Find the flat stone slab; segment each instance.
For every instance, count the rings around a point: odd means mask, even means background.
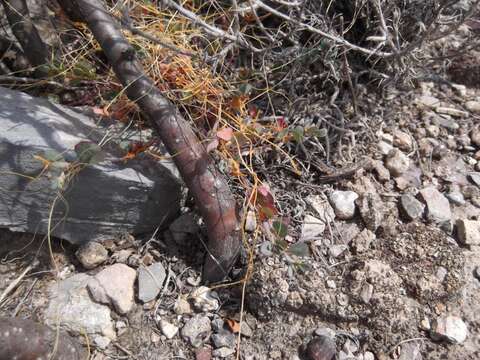
[[[15,231],[47,234],[51,206],[51,235],[77,243],[107,238],[119,233],[128,232],[134,234],[151,231],[173,218],[178,211],[181,197],[181,187],[177,169],[171,161],[160,161],[142,154],[126,162],[120,158],[126,153],[119,145],[127,146],[133,133],[124,130],[119,122],[101,119],[102,126],[98,125],[99,121],[66,107],[21,92],[0,88],[0,180],[0,226]],[[73,164],[81,160],[84,153],[78,151],[81,143],[95,149],[102,139],[109,139],[101,149],[102,161],[73,169]]]

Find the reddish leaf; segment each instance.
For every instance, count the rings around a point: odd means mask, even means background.
[[[229,329],[232,333],[239,333],[241,329],[240,324],[240,323],[235,320],[227,318],[225,319],[224,319]]]
[[[233,135],[233,131],[229,126],[218,131],[216,135],[219,139],[226,141],[230,141]]]

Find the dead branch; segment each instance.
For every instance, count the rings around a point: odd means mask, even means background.
[[[2,0],[2,4],[4,8],[9,23],[13,33],[18,40],[31,65],[38,66],[45,64],[48,60],[49,52],[48,46],[42,40],[30,17],[28,8],[25,0]],[[43,75],[39,73],[38,75]]]
[[[170,153],[174,155],[174,160],[188,187],[191,191],[202,214],[207,228],[209,238],[208,249],[209,256],[206,258],[203,275],[205,281],[213,282],[225,279],[239,252],[241,244],[238,232],[238,224],[235,201],[225,179],[213,165],[204,147],[197,138],[191,127],[180,114],[173,104],[169,102],[151,80],[145,74],[135,55],[135,51],[122,35],[119,25],[98,1],[92,0],[76,0],[72,2],[80,15],[87,24],[109,60],[117,76],[126,88],[126,92],[130,99],[136,102],[140,108],[149,118]]]

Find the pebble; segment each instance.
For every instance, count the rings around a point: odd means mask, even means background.
[[[415,341],[409,341],[401,345],[400,354],[398,360],[422,360],[423,358],[421,354],[420,343],[419,343]]]
[[[164,281],[166,277],[165,269],[161,263],[157,262],[147,267],[140,267],[138,271],[138,298],[144,303],[154,300],[160,292]]]
[[[326,226],[325,222],[311,215],[306,215],[303,221],[302,228],[301,237],[301,241],[311,240],[316,238],[324,232]]]
[[[480,101],[468,101],[464,103],[465,108],[471,112],[476,114],[480,114]]]
[[[111,339],[107,337],[103,336],[96,336],[95,338],[94,336],[94,341],[95,345],[101,349],[106,349],[111,342]]]
[[[375,356],[372,352],[368,351],[366,351],[363,356],[363,360],[375,360]]]
[[[428,136],[435,138],[439,138],[438,137],[440,133],[440,130],[438,126],[434,125],[428,125],[430,126],[426,126],[426,131]]]
[[[450,115],[454,117],[467,117],[468,115],[468,113],[462,110],[457,109],[449,107],[438,107],[434,110],[439,114],[445,114]]]
[[[190,296],[193,301],[194,308],[200,311],[207,312],[213,312],[219,309],[220,306],[217,292],[211,291],[208,287],[202,286],[193,291]]]
[[[390,174],[389,170],[385,167],[382,161],[376,160],[378,161],[374,161],[372,165],[377,175],[378,180],[382,182],[386,182],[390,180]]]
[[[377,147],[378,145],[378,149],[382,155],[388,155],[394,148],[392,144],[385,141],[379,141]]]
[[[335,281],[330,279],[331,280],[327,280],[326,282],[326,286],[329,288],[334,289],[336,288],[336,284]]]
[[[216,348],[226,347],[229,348],[235,348],[237,338],[234,334],[228,331],[222,331],[220,332],[212,335],[212,341]]]
[[[168,339],[171,339],[178,333],[179,329],[178,327],[165,320],[160,320],[159,325],[160,330],[161,330],[163,335]]]
[[[458,240],[461,244],[466,245],[480,245],[480,221],[476,220],[458,219],[456,223],[457,229]]]
[[[459,317],[449,315],[451,316],[446,316],[440,317],[435,321],[432,328],[431,335],[432,339],[436,341],[446,341],[452,343],[463,343],[466,339],[468,335],[468,330],[466,325],[463,320]]]
[[[470,180],[477,186],[480,187],[480,173],[476,172],[472,172],[474,173],[470,173],[469,176]]]
[[[319,219],[323,221],[326,224],[333,222],[336,216],[334,210],[330,204],[327,200],[318,195],[311,195],[306,198],[306,202],[310,205],[317,214]]]
[[[325,336],[316,336],[309,342],[306,348],[306,355],[308,360],[333,360],[336,355],[336,346],[335,342],[331,337]]]
[[[184,297],[180,296],[176,301],[174,307],[174,312],[178,315],[191,314],[192,312],[192,308],[190,304]]]
[[[408,134],[402,131],[398,130],[395,130],[393,134],[394,138],[393,141],[393,145],[397,147],[401,150],[407,152],[408,152],[412,151],[413,147],[413,142],[412,137]]]
[[[195,352],[195,359],[198,360],[210,360],[212,356],[212,349],[209,347],[205,347],[203,348],[197,349]]]
[[[227,348],[228,347],[223,347],[221,348],[215,349],[212,353],[213,356],[221,358],[224,358],[234,354],[235,353],[235,349]]]
[[[329,198],[332,205],[334,209],[336,216],[340,219],[344,220],[353,219],[355,212],[355,200],[359,197],[356,193],[352,191],[337,191],[332,192]]]
[[[446,196],[449,200],[451,202],[456,205],[463,205],[465,204],[465,200],[464,196],[460,190],[458,186],[452,186]]]
[[[348,248],[346,245],[342,244],[337,244],[329,247],[329,252],[332,257],[336,258],[338,257],[345,252]]]
[[[182,337],[186,339],[193,347],[199,347],[206,341],[210,338],[211,330],[211,326],[209,318],[205,316],[198,314],[189,319],[182,328],[181,333]]]
[[[395,149],[389,152],[385,161],[385,165],[392,175],[396,177],[401,175],[407,171],[410,165],[410,161],[408,157],[402,151]]]
[[[354,249],[357,254],[360,254],[365,252],[369,250],[372,243],[375,239],[376,238],[375,233],[368,229],[363,229],[355,238],[352,244]]]
[[[123,264],[115,264],[110,266],[109,266],[94,276],[88,284],[88,288],[93,298],[98,302],[105,304],[112,304],[119,314],[126,314],[134,307],[134,285],[136,277],[136,271],[128,266]]]
[[[247,213],[245,221],[245,230],[249,232],[253,232],[256,230],[257,226],[257,222],[255,212],[254,212],[250,210]]]
[[[103,245],[97,242],[92,241],[83,245],[77,250],[75,254],[78,260],[79,260],[83,267],[89,270],[95,268],[106,261],[108,258],[108,252]]]
[[[371,302],[370,301],[373,295],[374,287],[372,284],[366,283],[362,288],[360,293],[360,297],[363,303],[367,304]]]
[[[326,327],[318,327],[314,332],[316,335],[321,336],[328,337],[334,339],[336,335],[336,331],[330,328]]]
[[[428,187],[421,190],[420,189],[420,193],[427,206],[427,218],[431,221],[436,223],[440,223],[449,222],[452,216],[449,202],[447,198],[434,187]]]

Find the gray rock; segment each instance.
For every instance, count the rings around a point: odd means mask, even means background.
[[[340,219],[347,220],[353,218],[355,211],[355,200],[359,197],[356,193],[352,191],[337,191],[332,192],[329,198],[332,205],[335,211],[336,216]]]
[[[480,101],[476,101],[472,100],[473,101],[468,101],[464,103],[465,108],[471,112],[476,114],[480,114]]]
[[[393,145],[397,147],[401,150],[403,151],[410,152],[413,148],[413,142],[412,137],[408,134],[400,130],[396,130],[393,134],[394,138],[393,141]]]
[[[226,331],[222,331],[220,332],[212,335],[212,340],[216,348],[226,347],[229,348],[235,348],[236,341],[236,337],[233,333]]]
[[[335,359],[336,353],[336,345],[334,339],[330,337],[326,336],[316,336],[307,344],[306,351],[306,355],[308,360],[331,360]]]
[[[178,333],[179,329],[178,327],[172,324],[165,320],[160,320],[159,325],[160,330],[161,330],[163,335],[168,339],[171,339]]]
[[[57,104],[19,92],[0,87],[0,155],[2,161],[0,165],[0,198],[0,226],[16,231],[47,234],[49,213],[59,189],[63,186],[63,200],[56,202],[52,217],[53,224],[61,224],[53,228],[52,235],[78,243],[110,237],[119,232],[142,233],[151,231],[158,227],[159,219],[170,220],[180,208],[181,190],[178,172],[171,161],[160,161],[141,156],[125,164],[117,160],[124,154],[118,145],[127,134],[119,135],[123,130],[117,125],[110,126],[109,133],[114,139],[104,147],[104,160],[94,165],[89,165],[79,171],[70,182],[65,174],[69,160],[74,160],[77,156],[73,150],[80,142],[98,143],[106,134],[107,128],[97,125],[94,119]],[[53,161],[46,171],[40,157]],[[35,177],[34,181],[27,177]]]
[[[420,343],[412,341],[408,341],[401,345],[400,355],[398,360],[422,360],[423,358],[421,354]]]
[[[205,312],[210,312],[218,310],[220,306],[218,295],[215,291],[211,291],[208,287],[202,286],[193,291],[190,296],[193,301],[193,305],[197,310]]]
[[[234,354],[235,353],[235,349],[224,347],[216,349],[212,352],[212,354],[213,356],[221,358],[224,358]]]
[[[456,131],[459,127],[458,123],[450,116],[448,115],[438,115],[433,119],[433,123],[435,123],[435,124],[451,131]]]
[[[425,206],[412,195],[410,194],[403,194],[400,199],[400,204],[403,211],[409,220],[414,220],[418,219],[422,217],[424,212]]]
[[[450,202],[456,205],[464,205],[465,203],[465,199],[463,195],[458,186],[452,186],[450,189],[450,190],[446,195]]]
[[[469,176],[470,180],[477,186],[480,187],[480,173],[478,172],[473,172],[475,173],[470,173]]]
[[[438,341],[446,341],[452,343],[463,343],[466,339],[468,335],[468,329],[466,325],[460,317],[454,316],[442,316],[437,319],[434,323],[431,332],[431,336],[433,340]]]
[[[394,149],[388,153],[385,163],[386,168],[388,169],[393,176],[399,176],[406,172],[410,165],[410,161],[408,157],[402,152],[400,150]]]
[[[190,314],[192,313],[192,308],[190,304],[184,297],[180,296],[176,301],[174,307],[174,311],[177,315]]]
[[[205,316],[201,315],[195,315],[186,322],[181,331],[182,337],[189,341],[190,344],[196,348],[201,346],[204,342],[208,340],[211,334],[211,326],[209,318]]]
[[[165,269],[161,263],[157,262],[147,267],[140,267],[138,271],[138,299],[145,303],[153,300],[157,297],[160,292],[162,288],[163,283],[166,277]]]
[[[390,180],[390,174],[389,170],[385,167],[382,161],[377,160],[372,163],[372,166],[375,171],[377,175],[378,180],[382,182],[385,182]]]
[[[112,304],[118,313],[122,314],[126,314],[133,308],[134,302],[134,285],[136,277],[136,271],[128,266],[123,264],[115,264],[110,266],[109,266],[94,276],[88,283],[88,289],[94,299],[98,302],[105,304]]]
[[[84,268],[88,269],[92,269],[96,267],[106,261],[108,257],[108,252],[103,245],[97,242],[92,241],[85,244],[80,247],[75,254],[78,259]]]
[[[94,341],[95,345],[101,349],[106,349],[111,342],[111,339],[107,337],[103,336],[96,336],[94,339]]]
[[[375,356],[372,352],[368,351],[366,351],[363,355],[363,360],[375,360]]]
[[[378,149],[382,155],[388,155],[394,148],[392,144],[388,142],[382,140],[378,142]]]
[[[360,297],[362,301],[366,304],[368,304],[370,301],[373,295],[374,288],[372,284],[366,283],[362,288],[360,293]]]
[[[427,218],[431,221],[437,223],[442,223],[449,222],[452,217],[450,206],[448,199],[434,187],[428,187],[421,190],[420,193],[427,206]]]
[[[457,229],[458,240],[461,244],[468,245],[480,245],[480,221],[476,220],[459,219],[456,223]]]
[[[102,335],[114,340],[116,336],[110,313],[110,309],[106,306],[93,302],[87,290],[86,286],[92,277],[85,274],[77,274],[71,277],[53,284],[49,289],[49,301],[48,306],[45,312],[45,322],[53,328],[55,328],[59,325],[76,334]]]
[[[323,221],[326,224],[333,222],[335,218],[335,211],[327,200],[318,195],[311,195],[306,198],[306,201],[317,214],[319,219]]]
[[[325,222],[311,215],[306,215],[303,222],[302,226],[301,237],[301,241],[311,240],[316,238],[320,235],[322,235],[326,227]]]
[[[329,247],[329,252],[332,257],[336,258],[340,256],[342,254],[348,249],[347,245],[341,244],[337,244]]]

